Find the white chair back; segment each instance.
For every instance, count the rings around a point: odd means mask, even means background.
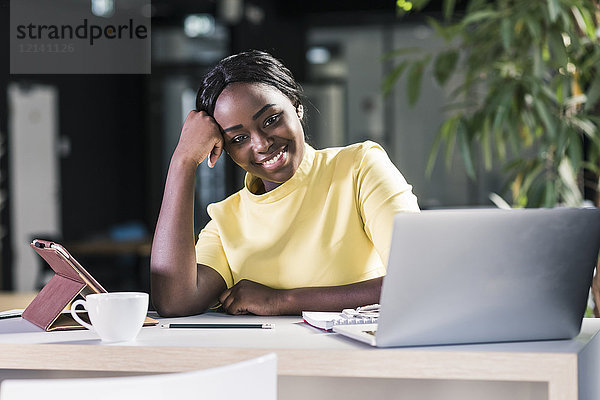
[[[33,399],[56,400],[107,400],[124,400],[141,399],[145,400],[186,399],[212,399],[277,400],[277,355],[272,353],[257,358],[229,365],[197,371],[139,376],[99,378],[51,379],[5,379],[0,386],[0,400],[22,400]]]

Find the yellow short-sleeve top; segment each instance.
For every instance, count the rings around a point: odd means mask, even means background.
[[[410,186],[380,146],[373,142],[368,141],[346,147],[315,150],[306,144],[303,161],[292,178],[265,194],[255,195],[252,190],[257,178],[247,173],[244,188],[222,201],[208,206],[208,214],[212,219],[200,233],[196,246],[196,259],[198,264],[206,265],[216,270],[230,287],[242,279],[252,280],[274,288],[286,289],[300,287],[344,285],[385,275],[394,215],[399,212],[414,212],[420,209]]]

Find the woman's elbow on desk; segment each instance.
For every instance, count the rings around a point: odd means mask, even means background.
[[[181,317],[190,315],[201,314],[204,310],[196,312],[190,310],[186,310],[179,305],[175,304],[166,304],[163,302],[155,301],[154,297],[152,301],[155,311],[162,317],[171,317],[169,318],[177,317]]]
[[[217,302],[218,295],[226,289],[226,284],[220,275],[213,270],[207,267],[203,268],[199,265],[196,279],[185,279],[184,276],[170,274],[159,268],[152,268],[151,279],[151,293],[152,303],[155,309],[161,316],[168,317],[174,317],[198,314],[205,311]]]
[[[153,307],[157,312],[160,315],[164,317],[177,317],[191,314],[190,310],[186,310],[184,302],[179,301],[178,296],[171,295],[169,292],[156,283],[156,280],[153,276],[152,280],[151,291],[151,300]]]
[[[167,294],[156,294],[154,288],[152,291],[152,303],[154,308],[159,315],[163,317],[178,317],[199,314],[207,310],[211,306],[210,302],[194,301],[181,295],[175,296],[170,296]]]

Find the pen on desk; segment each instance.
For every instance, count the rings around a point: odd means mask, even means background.
[[[163,324],[162,327],[165,328],[186,328],[209,329],[226,329],[233,328],[244,329],[248,328],[267,329],[274,329],[274,324],[246,323],[172,323],[170,324]]]

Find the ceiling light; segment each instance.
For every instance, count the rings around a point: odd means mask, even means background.
[[[312,64],[324,64],[328,63],[331,59],[331,54],[330,50],[325,47],[320,46],[316,46],[309,49],[306,54],[307,61]]]
[[[91,10],[94,15],[107,18],[112,16],[115,10],[114,7],[114,0],[91,0]]]
[[[184,21],[184,31],[187,36],[192,38],[201,36],[205,36],[213,34],[215,30],[215,20],[213,16],[209,14],[193,14],[186,17]]]

